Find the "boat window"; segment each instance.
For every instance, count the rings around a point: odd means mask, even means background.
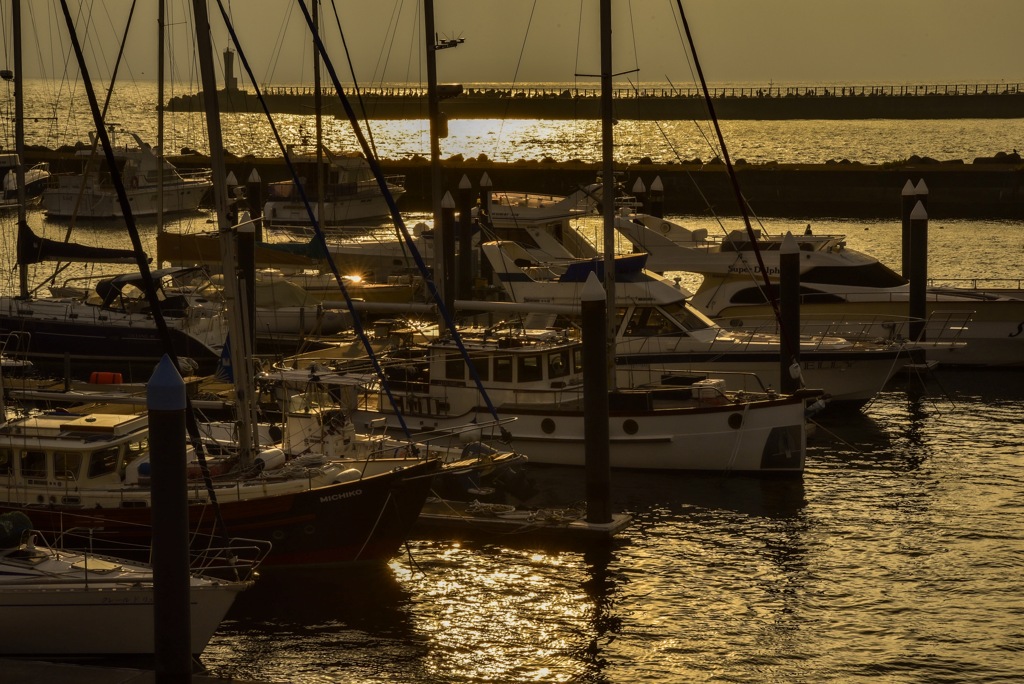
[[[563,351],[552,353],[548,355],[548,361],[549,377],[554,378],[563,377],[569,373],[569,368],[568,349]]]
[[[445,379],[464,380],[465,376],[465,366],[463,358],[460,354],[447,354],[445,362]]]
[[[485,356],[478,356],[476,357],[471,357],[471,361],[481,381],[489,381],[489,357]]]
[[[665,313],[673,318],[682,325],[685,330],[690,331],[707,329],[715,324],[703,314],[697,311],[692,307],[683,302],[673,302],[660,307]]]
[[[77,480],[81,464],[82,456],[80,453],[68,452],[54,452],[54,479]]]
[[[572,352],[573,373],[581,373],[583,370],[583,354],[582,347],[575,347]]]
[[[839,295],[820,291],[801,286],[800,291],[801,304],[818,303],[839,303],[844,301],[843,297]],[[757,287],[751,287],[735,292],[730,299],[730,303],[739,304],[763,304],[767,303],[763,288]],[[778,297],[778,287],[773,285],[771,289],[776,298]]]
[[[9,475],[13,473],[13,462],[10,451],[6,449],[0,449],[0,474]]]
[[[875,262],[859,266],[827,267],[818,267],[801,274],[800,278],[801,282],[879,288],[892,288],[904,286],[909,282],[880,262]]]
[[[95,453],[89,457],[88,470],[87,474],[89,478],[96,478],[114,472],[117,466],[119,451],[119,447],[111,447]]]
[[[623,334],[628,337],[639,337],[676,334],[681,333],[675,322],[668,318],[660,311],[652,307],[638,307],[628,322]]]
[[[44,452],[40,451],[27,451],[22,454],[21,459],[21,471],[22,477],[29,478],[45,478],[47,474],[46,467],[46,457]]]
[[[129,442],[126,446],[124,458],[121,462],[118,470],[120,479],[125,480],[128,465],[138,458],[144,455],[148,452],[148,440],[144,440],[137,442]]]
[[[543,371],[540,355],[525,355],[518,358],[518,367],[517,382],[523,382],[538,381],[543,379]]]
[[[494,356],[494,365],[493,369],[494,377],[494,381],[499,382],[512,382],[512,366],[513,359],[511,355]]]

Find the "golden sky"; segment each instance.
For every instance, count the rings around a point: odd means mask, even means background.
[[[824,82],[897,84],[1024,82],[1021,40],[1024,23],[1024,0],[683,0],[705,76],[712,82],[799,84]],[[438,53],[438,80],[452,82],[514,82],[555,81],[597,85],[597,79],[578,75],[599,73],[598,0],[435,0],[435,25],[442,38],[465,38],[464,45]],[[351,81],[337,26],[340,20],[360,83],[424,82],[422,2],[418,0],[338,0],[338,17],[331,3],[325,4],[322,32],[342,80]],[[613,0],[614,70],[631,81],[694,83],[674,0]],[[309,33],[296,0],[224,0],[259,83],[311,83]],[[60,78],[67,62],[74,63],[59,2],[52,0],[24,0],[27,76]],[[131,0],[69,0],[96,80],[111,72]],[[156,0],[140,0],[125,53],[129,78],[155,80]],[[191,2],[169,0],[174,80],[186,84],[197,80],[191,49]],[[10,0],[4,0],[2,13],[4,49],[11,64]],[[218,50],[229,44],[215,2],[210,7]]]

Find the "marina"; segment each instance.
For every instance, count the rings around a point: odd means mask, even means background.
[[[343,91],[317,21],[338,19],[298,2],[295,18],[311,32],[316,87],[270,89],[297,113],[314,90],[316,112],[256,125],[231,63],[256,82],[233,30],[219,98],[152,98],[127,121],[156,178],[117,158],[104,119],[69,7],[62,5],[100,157],[81,166],[80,185],[63,162],[82,155],[83,143],[25,148],[20,31],[14,49],[16,151],[55,173],[48,189],[101,190],[113,212],[79,222],[74,209],[24,197],[0,216],[3,365],[0,426],[0,549],[8,634],[0,642],[0,680],[420,683],[764,681],[1009,682],[1024,678],[1019,566],[1024,392],[1019,153],[1022,116],[1011,109],[957,110],[958,103],[1023,97],[1014,83],[935,87],[778,86],[708,90],[681,4],[676,9],[703,89],[612,89],[612,2],[600,4],[601,89],[573,91],[541,82],[488,91],[441,86],[443,107],[482,98],[489,104],[452,121],[477,128],[452,140],[438,105],[435,53],[465,42],[434,31],[434,2],[422,3],[429,93],[396,84],[371,90],[384,110],[369,140],[347,100],[343,122],[320,109],[321,77]],[[627,107],[696,104],[758,103],[778,109],[743,143],[759,167],[737,157],[712,111],[716,151],[686,159],[664,127]],[[188,30],[204,92],[218,91],[215,59],[222,46],[202,0],[195,0]],[[185,121],[202,133],[168,161],[144,143]],[[210,193],[165,207],[162,184],[196,171]],[[205,330],[200,365],[170,332],[198,334]],[[548,109],[485,119],[503,99]],[[842,121],[808,103],[846,104]],[[211,565],[212,548],[249,548]],[[219,598],[209,611],[196,602],[199,588]],[[765,130],[790,130],[792,151]],[[348,215],[378,218],[371,226],[349,226]],[[921,101],[945,114],[921,120]],[[864,163],[839,153],[862,146]],[[749,319],[770,309],[764,328]]]

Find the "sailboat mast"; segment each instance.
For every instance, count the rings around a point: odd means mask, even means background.
[[[17,185],[18,213],[19,226],[27,222],[27,198],[25,184],[24,155],[24,135],[22,39],[21,4],[20,0],[13,0],[12,5],[14,63],[15,136],[17,162],[15,168],[15,177]],[[28,264],[19,263],[19,296],[28,299]]]
[[[164,128],[164,107],[165,29],[165,0],[158,0],[158,73],[158,130],[156,155],[157,161],[157,195],[156,220],[157,232],[162,231],[164,227],[164,151],[165,147]],[[161,264],[159,250],[157,256],[157,266]],[[158,247],[161,241],[157,240]]]
[[[214,204],[220,238],[221,256],[225,274],[224,282],[226,303],[229,315],[230,355],[236,397],[240,457],[243,467],[252,464],[256,448],[253,427],[256,423],[256,414],[252,360],[252,338],[247,332],[250,328],[247,320],[249,308],[244,300],[244,291],[237,276],[239,269],[234,227],[228,217],[229,200],[226,179],[226,165],[220,123],[210,24],[205,0],[193,0],[193,12],[195,17],[198,54],[203,92],[211,95],[203,98],[209,138]],[[228,270],[233,266],[235,274]]]
[[[424,0],[423,8],[426,39],[425,43],[428,89],[428,107],[430,150],[431,203],[433,220],[433,240],[432,279],[438,291],[439,301],[446,302],[442,275],[443,259],[441,244],[442,216],[441,200],[440,133],[440,101],[437,85],[436,52],[436,43],[433,0]]]
[[[611,0],[600,0],[600,33],[601,63],[600,68],[602,127],[602,183],[604,284],[606,294],[608,327],[607,336],[607,361],[608,389],[615,389],[615,346],[617,319],[614,261],[615,257],[615,230],[614,226],[615,198],[612,99],[612,41]]]
[[[317,192],[317,215],[319,223],[322,229],[325,224],[325,184],[323,160],[323,142],[322,105],[320,56],[314,40],[313,46],[314,101],[315,117],[315,129],[316,151],[315,155]],[[319,36],[319,28],[320,4],[319,0],[313,0],[311,6],[313,29]]]

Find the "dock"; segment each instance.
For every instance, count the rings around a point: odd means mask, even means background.
[[[608,539],[626,529],[632,523],[632,516],[625,514],[613,514],[611,522],[604,524],[591,523],[586,520],[586,506],[551,507],[528,509],[505,505],[432,499],[427,501],[417,522],[416,530],[421,533],[436,534],[456,532],[463,534],[482,534],[492,538],[496,536],[523,536],[533,540],[584,542]]]

